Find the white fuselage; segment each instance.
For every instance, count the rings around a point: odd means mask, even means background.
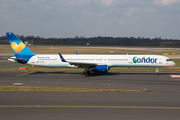
[[[35,66],[46,67],[76,67],[78,66],[70,65],[68,62],[72,62],[89,63],[95,63],[98,65],[108,65],[108,67],[171,67],[175,65],[175,63],[168,58],[164,56],[156,55],[110,55],[92,54],[82,54],[78,55],[70,54],[64,54],[63,56],[64,58],[67,62],[62,62],[59,55],[57,54],[58,55],[39,54],[40,55],[35,55],[31,57],[27,64]]]

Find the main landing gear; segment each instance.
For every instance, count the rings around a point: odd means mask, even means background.
[[[83,71],[82,75],[88,75],[92,72],[88,69],[91,69],[88,67],[86,69],[85,67],[84,73]]]

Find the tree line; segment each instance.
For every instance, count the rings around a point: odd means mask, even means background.
[[[96,37],[86,38],[83,36],[80,37],[76,36],[73,38],[45,38],[37,36],[38,37],[33,36],[29,36],[17,35],[23,42],[28,41],[30,44],[33,39],[33,44],[36,45],[63,45],[84,46],[88,44],[86,43],[90,43],[87,45],[96,46],[148,46],[165,47],[179,47],[180,45],[180,40],[168,39],[155,38],[153,39],[141,37],[136,37],[138,38],[132,37],[104,37],[100,36]],[[1,36],[0,39],[0,44],[9,44],[7,36]]]

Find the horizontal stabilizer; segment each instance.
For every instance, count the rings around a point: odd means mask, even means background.
[[[27,59],[23,59],[14,57],[11,57],[7,60],[15,62],[13,61],[17,60],[15,61],[20,61],[24,62],[28,60]]]

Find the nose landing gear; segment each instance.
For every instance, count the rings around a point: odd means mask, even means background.
[[[155,70],[156,74],[157,76],[159,72],[159,70],[161,68],[158,67],[156,67],[156,72]]]

